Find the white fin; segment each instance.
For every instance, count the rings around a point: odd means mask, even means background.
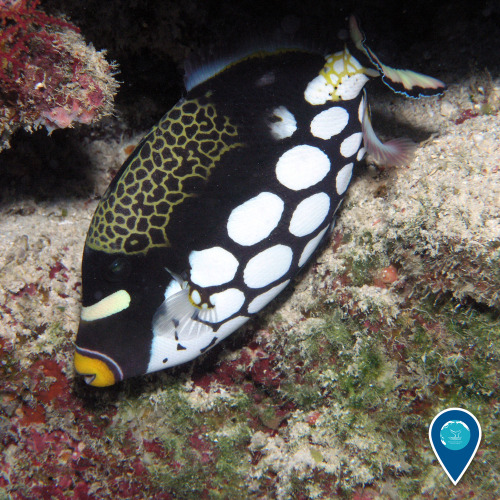
[[[205,335],[213,334],[213,328],[202,321],[216,322],[216,314],[214,308],[200,309],[194,306],[189,299],[189,288],[183,288],[182,290],[169,296],[156,311],[152,323],[153,331],[155,335],[168,337],[181,343],[198,338]]]
[[[393,139],[385,143],[382,143],[373,129],[369,115],[368,106],[365,107],[362,123],[363,141],[368,153],[373,156],[376,162],[388,166],[392,166],[405,165],[411,160],[416,149],[416,145],[411,139],[403,138]]]

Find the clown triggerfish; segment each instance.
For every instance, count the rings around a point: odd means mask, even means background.
[[[108,386],[126,378],[159,370],[192,360],[234,332],[284,290],[332,229],[335,215],[345,195],[354,168],[368,150],[379,161],[397,165],[407,160],[411,142],[399,139],[384,144],[373,134],[364,87],[369,78],[379,76],[395,91],[414,97],[441,93],[446,86],[439,80],[406,70],[396,70],[383,64],[367,46],[355,20],[351,17],[350,26],[353,45],[373,68],[363,67],[347,48],[326,57],[306,49],[289,47],[261,49],[192,72],[187,79],[187,93],[143,139],[119,171],[99,203],[87,235],[82,266],[83,310],[76,342],[75,369],[92,386]]]

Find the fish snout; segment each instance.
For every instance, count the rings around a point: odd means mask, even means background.
[[[74,357],[74,365],[76,373],[84,377],[86,383],[95,387],[105,387],[113,385],[123,379],[123,375],[121,370],[117,363],[109,357],[101,353],[77,347]]]

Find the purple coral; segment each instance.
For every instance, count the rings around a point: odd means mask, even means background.
[[[71,127],[75,122],[88,124],[111,112],[113,99],[117,86],[113,77],[114,65],[106,62],[103,52],[98,52],[91,46],[86,45],[77,27],[64,19],[49,15],[38,9],[40,0],[0,0],[0,150],[8,145],[8,139],[20,126],[30,131],[44,125],[49,132],[57,128]]]

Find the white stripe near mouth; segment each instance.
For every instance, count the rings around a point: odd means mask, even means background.
[[[131,298],[129,294],[126,290],[120,290],[102,299],[98,302],[90,306],[83,307],[81,313],[81,319],[85,321],[95,321],[110,316],[128,308],[130,304]]]

